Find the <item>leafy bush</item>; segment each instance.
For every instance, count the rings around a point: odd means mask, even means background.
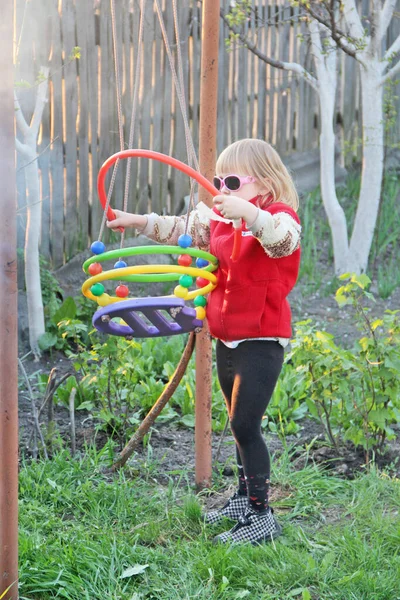
[[[363,334],[352,350],[344,349],[334,343],[333,336],[317,330],[310,320],[298,323],[290,357],[289,371],[294,370],[298,379],[297,388],[305,399],[310,415],[320,421],[324,427],[328,439],[339,453],[341,444],[348,440],[364,449],[367,463],[370,458],[370,450],[382,452],[385,440],[393,439],[395,435],[392,425],[400,421],[400,328],[399,311],[386,311],[382,318],[371,322],[368,317],[368,310],[362,303],[363,298],[373,296],[367,291],[371,280],[365,275],[358,276],[345,274],[339,278],[349,282],[338,289],[336,299],[340,306],[352,305],[355,310],[358,325]]]

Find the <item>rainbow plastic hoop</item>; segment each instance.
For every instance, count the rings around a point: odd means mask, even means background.
[[[216,258],[210,253],[193,248],[185,248],[184,253],[190,256],[203,259],[210,263],[204,268],[185,267],[177,265],[152,265],[130,266],[105,271],[91,277],[85,281],[82,287],[82,292],[84,296],[96,302],[103,307],[116,302],[122,302],[124,298],[116,296],[111,296],[104,292],[98,296],[94,295],[91,290],[94,285],[103,281],[110,280],[137,282],[158,282],[179,280],[182,275],[186,274],[193,277],[201,277],[208,280],[208,284],[192,292],[182,293],[181,297],[186,300],[191,300],[200,295],[204,296],[216,287],[217,279],[213,272],[217,269],[218,263]],[[176,246],[145,246],[108,251],[90,258],[83,265],[83,269],[88,275],[90,265],[127,256],[134,256],[144,254],[183,254],[183,248]]]
[[[130,149],[116,153],[107,159],[103,164],[99,172],[98,179],[98,193],[100,202],[104,211],[107,203],[107,195],[105,187],[105,183],[106,175],[110,167],[119,159],[134,158],[146,158],[158,161],[169,165],[181,171],[194,179],[214,197],[220,193],[205,177],[191,167],[172,157],[151,150],[135,149]],[[232,261],[236,261],[240,253],[241,240],[242,232],[240,219],[237,228],[235,225],[234,242],[231,258]],[[107,212],[108,221],[115,220],[115,213],[109,205]]]
[[[110,334],[128,337],[152,337],[182,333],[200,328],[206,315],[205,307],[207,302],[205,295],[215,289],[218,280],[213,273],[218,267],[217,259],[211,254],[195,248],[188,247],[191,243],[191,237],[185,234],[178,239],[179,246],[145,246],[105,252],[104,244],[99,241],[91,245],[95,255],[86,261],[83,266],[85,273],[92,275],[82,286],[82,293],[88,298],[100,305],[93,318],[93,324],[97,329]],[[190,167],[171,157],[156,152],[145,150],[126,150],[113,155],[101,167],[98,178],[98,191],[100,202],[105,211],[107,204],[107,196],[105,188],[105,180],[108,169],[119,159],[137,157],[150,158],[168,164],[192,177],[214,196],[219,193],[206,178]],[[107,294],[101,282],[112,280],[135,282],[158,282],[179,280],[179,285],[175,287],[174,295],[160,298],[127,298],[129,291],[125,285],[118,285],[115,297]],[[154,265],[128,266],[121,257],[154,254],[179,254],[178,265]],[[240,228],[235,226],[234,245],[231,259],[235,261],[240,251],[241,237],[241,222]],[[101,263],[117,259],[114,268],[104,272]],[[107,219],[113,221],[116,217],[112,208],[107,206]],[[194,300],[195,309],[190,308],[185,305],[185,300]],[[198,290],[188,291],[195,277]],[[192,266],[192,257],[196,258],[196,267]]]

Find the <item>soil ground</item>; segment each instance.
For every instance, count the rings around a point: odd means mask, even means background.
[[[129,461],[130,468],[135,472],[140,472],[145,463],[153,462],[160,466],[153,476],[163,485],[172,477],[178,480],[184,472],[184,478],[189,477],[190,483],[194,484],[194,434],[193,430],[164,425],[151,429],[150,441],[145,447],[141,446]],[[339,309],[332,293],[325,292],[331,287],[332,269],[318,273],[321,280],[318,291],[313,291],[310,283],[299,282],[293,291],[290,298],[294,322],[310,318],[322,329],[331,333],[344,345],[350,345],[359,332],[355,329],[354,315],[349,307]],[[289,436],[285,442],[292,448],[292,461],[299,467],[305,464],[306,447],[308,451],[308,459],[323,464],[339,476],[353,478],[356,472],[366,467],[363,453],[347,447],[339,457],[323,440],[322,426],[310,419],[306,419],[301,423],[302,428],[298,436]],[[214,468],[226,477],[226,494],[212,496],[207,501],[208,505],[220,504],[235,482],[233,440],[228,432],[221,441],[221,436],[214,434],[212,444],[213,448]],[[65,294],[77,295],[84,279],[81,264],[88,254],[84,252],[55,274]],[[79,413],[77,428],[77,446],[79,452],[86,442],[95,442],[100,447],[106,442],[105,434],[96,433],[96,425],[88,414]],[[32,454],[32,447],[26,448],[32,429],[32,413],[31,404],[27,397],[25,386],[21,384],[20,403],[20,435],[22,452]],[[45,356],[38,362],[34,362],[28,357],[23,361],[28,374],[36,372],[48,374],[54,366],[58,368],[58,378],[70,368],[68,360],[61,354],[51,356]],[[378,458],[378,465],[390,467],[393,475],[400,476],[400,466],[397,462],[400,450],[400,424],[396,429],[398,438],[390,443],[384,456]],[[400,288],[397,288],[388,299],[380,299],[373,288],[377,300],[370,303],[371,316],[379,316],[387,309],[400,309]],[[69,445],[69,413],[63,408],[55,406],[55,418],[60,437]],[[283,451],[282,441],[275,435],[267,433],[266,438],[271,453],[277,455]],[[217,453],[218,461],[214,462]]]

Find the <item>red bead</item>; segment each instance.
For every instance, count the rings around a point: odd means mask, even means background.
[[[183,254],[178,257],[178,264],[181,266],[185,266],[187,267],[191,265],[192,263],[192,258],[191,256],[186,254]]]
[[[196,280],[196,283],[197,287],[201,288],[204,287],[210,283],[208,279],[200,277],[199,276]]]
[[[129,289],[127,286],[123,285],[120,285],[116,288],[115,292],[117,297],[124,298],[128,296],[129,294]]]
[[[88,270],[89,274],[93,276],[97,275],[101,273],[103,269],[100,263],[93,263],[89,265]]]

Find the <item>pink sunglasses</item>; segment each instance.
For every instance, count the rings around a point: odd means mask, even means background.
[[[244,185],[248,183],[252,183],[256,181],[255,177],[249,176],[242,177],[237,175],[232,174],[222,178],[215,175],[213,179],[213,184],[216,189],[220,190],[224,187],[230,191],[238,191]]]

